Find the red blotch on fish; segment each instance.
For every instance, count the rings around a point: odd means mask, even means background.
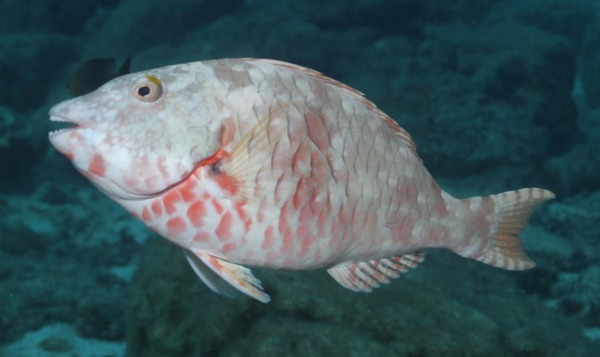
[[[294,245],[294,239],[295,237],[294,232],[288,231],[284,233],[282,243],[281,250],[280,248],[280,253],[285,254],[291,252]]]
[[[182,199],[180,193],[176,190],[172,190],[166,194],[165,195],[163,199],[163,204],[168,215],[171,215],[177,211],[176,205],[177,203],[182,201]]]
[[[232,230],[232,214],[229,212],[225,212],[216,228],[215,233],[220,241],[223,242],[231,239],[232,235],[231,228]]]
[[[170,235],[174,236],[178,236],[186,230],[187,226],[186,222],[185,221],[182,217],[178,216],[171,218],[167,221],[167,231]]]
[[[237,244],[232,242],[227,242],[229,243],[225,243],[222,248],[224,254],[226,254],[230,252],[236,248],[237,246]]]
[[[88,171],[93,174],[100,177],[104,177],[106,173],[106,163],[102,155],[99,154],[95,154],[92,158],[92,159],[88,168]]]
[[[152,211],[156,217],[160,217],[163,213],[163,208],[162,204],[160,200],[154,200],[156,201],[152,202],[151,207]]]
[[[197,228],[201,228],[204,224],[204,218],[206,215],[206,208],[203,200],[198,200],[190,205],[187,211],[187,215],[189,219],[193,226]]]
[[[261,248],[264,250],[269,250],[273,245],[275,241],[275,239],[273,233],[273,226],[269,226],[265,229],[264,234],[264,239],[262,245],[261,243]]]
[[[213,198],[211,201],[212,204],[217,214],[222,215],[222,214],[224,210],[223,204],[222,206],[217,200]]]
[[[150,211],[147,206],[144,206],[142,210],[142,212],[141,216],[142,220],[146,222],[150,222],[152,220],[152,216],[150,212]]]
[[[196,196],[195,189],[197,184],[194,176],[191,176],[183,182],[180,187],[179,190],[183,200],[186,202],[190,202],[194,201],[197,197]]]
[[[310,252],[310,247],[311,247],[314,240],[312,236],[308,235],[306,235],[302,241],[301,244],[301,248],[299,254],[300,257],[304,256],[308,253]]]

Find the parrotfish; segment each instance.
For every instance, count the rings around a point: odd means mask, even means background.
[[[91,93],[59,103],[50,109],[50,121],[71,123],[70,127],[51,132],[48,138],[55,148],[71,160],[77,170],[108,196],[166,239],[182,247],[194,271],[211,290],[228,295],[239,291],[264,303],[270,300],[259,281],[246,266],[291,270],[325,269],[342,287],[366,293],[422,263],[426,249],[443,248],[501,269],[522,270],[535,266],[523,250],[518,234],[523,230],[536,206],[555,196],[548,189],[529,188],[460,200],[441,190],[423,164],[410,134],[356,90],[311,69],[280,61],[263,59],[223,59],[174,65],[121,76],[107,83]]]

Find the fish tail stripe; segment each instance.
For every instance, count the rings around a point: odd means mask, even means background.
[[[378,260],[373,260],[366,262],[361,262],[350,264],[337,265],[327,270],[330,275],[341,285],[346,288],[354,291],[369,292],[383,284],[388,284],[393,279],[414,268],[420,263],[424,261],[424,253],[413,253],[400,256],[396,256],[389,258],[385,258]]]
[[[508,270],[523,270],[532,268],[536,265],[527,255],[522,248],[521,241],[518,235],[526,226],[533,211],[539,204],[555,197],[553,193],[547,190],[536,188],[526,188],[518,190],[506,192],[490,196],[496,205],[496,222],[497,226],[496,235],[490,238],[482,255],[474,258],[484,263],[500,268]]]

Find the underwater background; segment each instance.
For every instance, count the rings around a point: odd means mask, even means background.
[[[312,1],[224,0],[174,1],[104,0],[0,0],[0,356],[389,356],[600,356],[600,2],[593,0],[491,0],[472,1],[344,0]],[[87,59],[115,59],[115,71],[130,56],[132,71],[191,61],[230,57],[255,57],[279,59],[310,67],[360,90],[412,134],[425,165],[444,189],[459,198],[533,186],[551,189],[558,197],[537,210],[523,236],[525,249],[539,266],[524,272],[506,272],[442,251],[432,251],[418,268],[370,294],[354,293],[338,285],[324,270],[301,272],[254,270],[273,300],[265,305],[245,297],[231,299],[213,293],[198,280],[180,250],[145,227],[90,184],[48,142],[48,107],[68,97],[67,81]]]

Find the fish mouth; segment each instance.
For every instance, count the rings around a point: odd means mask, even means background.
[[[52,128],[57,128],[49,132],[48,135],[50,137],[80,128],[81,124],[74,120],[59,114],[54,110],[50,110],[50,121],[54,123]]]
[[[50,137],[63,133],[77,129],[80,127],[80,124],[70,119],[60,116],[50,114],[49,120],[57,124],[53,125],[58,128],[49,132]]]
[[[48,135],[51,137],[71,131],[80,128],[81,124],[80,121],[70,118],[73,116],[68,114],[72,113],[72,100],[68,100],[57,104],[50,108],[49,114],[49,118],[53,123],[52,129],[57,128],[51,131]]]

